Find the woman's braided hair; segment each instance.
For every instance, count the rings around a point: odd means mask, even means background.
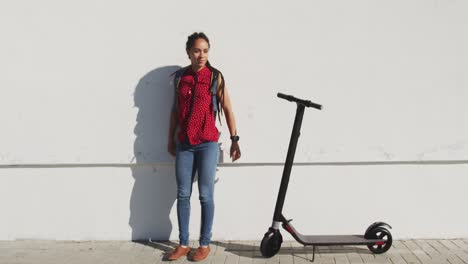
[[[220,71],[212,66],[208,60],[206,64],[206,65],[213,73],[218,75],[219,87],[221,91],[221,96],[220,100],[217,100],[218,108],[218,117],[221,124],[221,119],[220,117],[222,113],[223,115],[223,110],[222,106],[224,105],[224,95],[225,81],[221,71]],[[187,41],[186,44],[186,50],[188,54],[191,48],[192,48],[194,44],[197,39],[203,39],[208,43],[208,47],[210,47],[210,43],[208,37],[202,32],[195,32],[189,36]]]

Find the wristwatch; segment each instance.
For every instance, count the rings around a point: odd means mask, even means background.
[[[233,136],[231,136],[230,139],[234,142],[235,142],[239,141],[240,137],[237,135]]]

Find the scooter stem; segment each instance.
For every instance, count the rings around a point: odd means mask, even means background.
[[[273,218],[273,222],[279,222],[283,219],[281,216],[287,189],[292,168],[293,163],[301,128],[305,107],[303,104],[297,103],[297,108],[292,132],[289,145],[285,164],[284,168],[280,187],[278,195]]]

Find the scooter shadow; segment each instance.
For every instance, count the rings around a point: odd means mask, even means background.
[[[213,241],[212,243],[217,246],[217,251],[223,250],[226,252],[243,257],[258,258],[264,258],[261,254],[260,250],[259,241],[243,242],[233,242]],[[317,246],[315,252],[316,255],[320,254],[322,255],[327,254],[348,253],[369,254],[373,254],[364,246]],[[277,255],[294,255],[298,257],[309,256],[312,258],[313,248],[310,246],[292,246],[291,243],[285,242]]]

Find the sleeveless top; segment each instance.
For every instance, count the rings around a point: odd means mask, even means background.
[[[177,96],[178,104],[178,117],[180,129],[178,135],[179,142],[183,142],[195,145],[205,142],[217,142],[219,137],[219,132],[215,124],[215,114],[212,99],[212,94],[210,88],[211,76],[212,72],[209,68],[205,66],[197,72],[194,72],[191,67],[187,67],[180,80]]]

